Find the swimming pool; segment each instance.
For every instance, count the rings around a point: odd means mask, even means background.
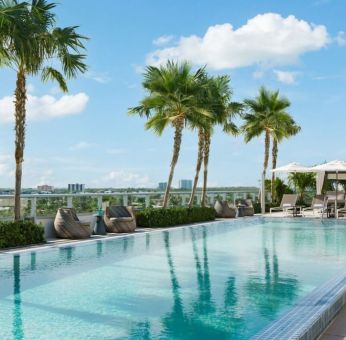
[[[248,218],[189,227],[183,227],[107,240],[10,255],[0,255],[0,339],[188,339],[248,339],[291,308],[295,303],[341,271],[345,270],[346,256],[346,222],[297,219],[276,219]]]

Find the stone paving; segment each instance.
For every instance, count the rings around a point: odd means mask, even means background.
[[[320,340],[337,340],[346,339],[346,305],[340,312],[333,322],[331,324],[319,339]]]

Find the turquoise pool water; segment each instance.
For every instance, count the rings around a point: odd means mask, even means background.
[[[290,308],[299,299],[346,268],[346,222],[294,219],[266,219],[254,218],[189,227],[136,235],[129,237],[15,255],[0,255],[0,339],[248,339]]]

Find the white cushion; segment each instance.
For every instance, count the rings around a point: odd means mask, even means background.
[[[292,207],[292,204],[286,203],[284,203],[283,205],[283,209],[284,208]]]

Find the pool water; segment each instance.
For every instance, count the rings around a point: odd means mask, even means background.
[[[235,220],[140,234],[127,237],[24,253],[17,255],[0,255],[0,339],[216,339],[248,339],[285,312],[301,298],[329,279],[346,269],[346,222],[299,219],[268,219],[254,218]]]

